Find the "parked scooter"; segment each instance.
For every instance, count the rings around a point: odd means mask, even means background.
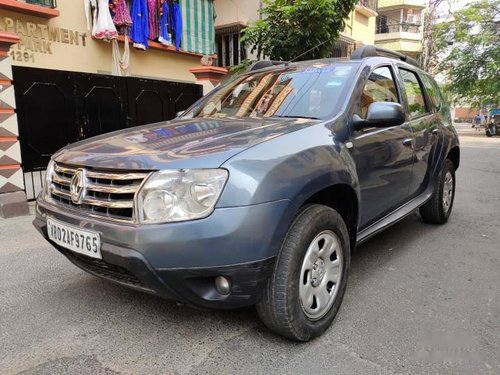
[[[490,112],[490,121],[486,126],[485,130],[485,134],[489,137],[500,135],[500,108],[492,108]]]
[[[486,125],[486,130],[483,132],[485,132],[487,137],[492,137],[496,135],[500,136],[500,124],[496,123],[492,120],[489,124]]]

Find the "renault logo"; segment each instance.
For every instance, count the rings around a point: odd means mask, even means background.
[[[81,204],[83,198],[86,192],[87,184],[87,180],[84,169],[78,169],[72,178],[70,185],[70,189],[71,201],[75,204]]]

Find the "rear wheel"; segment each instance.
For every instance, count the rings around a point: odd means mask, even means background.
[[[436,185],[432,197],[427,203],[420,207],[420,213],[423,220],[425,222],[433,224],[442,224],[446,222],[451,214],[455,193],[455,168],[453,163],[450,159],[446,159],[443,164],[438,183]]]
[[[290,339],[301,341],[307,341],[321,334],[329,327],[338,311],[345,292],[350,261],[350,251],[348,231],[342,217],[334,210],[324,205],[309,205],[297,215],[288,232],[276,263],[274,272],[267,284],[263,298],[257,305],[257,311],[264,324],[274,331]]]

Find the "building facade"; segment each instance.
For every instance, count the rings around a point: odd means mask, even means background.
[[[12,47],[9,54],[12,60],[12,65],[40,68],[93,73],[112,74],[112,44],[105,40],[100,40],[92,37],[92,20],[87,21],[86,13],[83,1],[67,0],[29,0],[25,2],[13,0],[0,0],[0,31],[16,33],[21,41]],[[147,50],[130,48],[130,75],[135,76],[149,77],[194,82],[196,78],[188,71],[192,66],[201,66],[200,59],[204,54],[213,54],[213,2],[209,0],[185,0],[182,4],[183,27],[183,43],[178,51],[173,44],[165,45],[157,41],[150,40]],[[204,38],[205,34],[209,35],[206,42],[207,48],[199,47],[204,43],[198,43],[198,39]],[[206,26],[206,34],[200,29],[197,34],[194,29],[203,22]],[[120,52],[123,53],[123,36],[119,37]],[[209,5],[209,14],[203,14],[204,10],[203,5]],[[42,6],[38,4],[47,4],[55,8]]]
[[[378,0],[378,13],[375,38],[375,45],[379,47],[400,52],[414,58],[418,58],[422,51],[422,38],[423,10],[426,5],[426,0]]]

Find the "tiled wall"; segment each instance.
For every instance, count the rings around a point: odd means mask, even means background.
[[[23,177],[21,167],[21,157],[18,136],[17,118],[15,112],[15,104],[14,87],[12,84],[12,73],[10,57],[6,54],[10,45],[8,41],[4,40],[3,35],[0,35],[0,193],[4,193],[24,190]]]

